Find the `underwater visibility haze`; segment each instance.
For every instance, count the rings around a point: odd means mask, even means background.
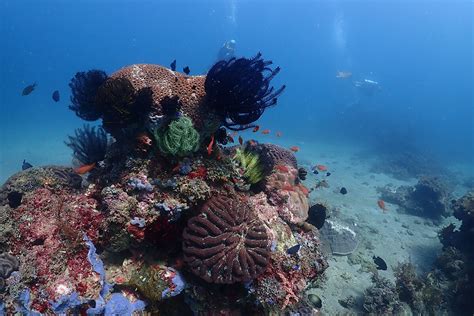
[[[161,1],[0,1],[0,10],[0,183],[0,314],[163,315],[474,315],[474,198],[473,1],[248,1],[241,0]]]

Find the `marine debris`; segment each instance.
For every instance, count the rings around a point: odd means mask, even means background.
[[[67,144],[72,148],[76,159],[84,166],[76,169],[61,167],[32,167],[13,175],[0,189],[0,250],[20,260],[15,273],[2,273],[2,280],[6,279],[7,291],[0,293],[0,313],[49,314],[130,314],[134,313],[166,314],[170,311],[179,311],[183,314],[236,313],[261,315],[291,312],[318,312],[321,301],[304,293],[310,283],[321,277],[328,264],[322,253],[318,229],[308,223],[309,191],[300,181],[307,175],[298,166],[293,152],[275,145],[249,141],[226,149],[222,144],[232,140],[226,129],[244,129],[257,120],[267,107],[274,105],[284,87],[274,90],[270,82],[280,69],[270,70],[270,62],[263,60],[260,54],[251,59],[233,59],[217,63],[206,76],[189,76],[158,65],[141,64],[128,66],[108,76],[97,70],[78,73],[71,81],[72,96],[70,109],[87,121],[101,120],[100,127],[85,127],[76,131]]]

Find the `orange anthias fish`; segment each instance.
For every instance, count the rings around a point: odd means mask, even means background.
[[[377,201],[378,206],[385,212],[386,211],[387,211],[385,204],[385,202],[384,201],[380,199],[380,200]]]
[[[207,147],[207,151],[208,155],[212,155],[211,154],[213,150],[214,140],[214,135],[212,135],[211,138],[211,140],[208,146]]]
[[[260,127],[258,125],[254,127],[253,132],[257,132],[258,131]]]
[[[299,151],[299,147],[297,146],[294,146],[290,147],[290,150],[294,152],[298,152]]]
[[[266,135],[270,133],[270,130],[268,129],[266,129],[262,131],[262,134]]]
[[[256,146],[257,143],[253,140],[249,140],[249,144],[252,146]]]
[[[316,168],[320,171],[326,171],[329,169],[324,165],[316,165]]]
[[[276,136],[279,137],[283,136],[282,135],[282,134],[279,130],[277,133],[276,131]]]
[[[227,135],[227,138],[228,142],[233,143],[234,143],[234,139],[231,135]]]
[[[243,139],[240,135],[238,139],[240,145],[244,144],[243,143]]]
[[[283,172],[289,172],[289,170],[287,166],[281,165],[276,165],[275,168],[276,169]]]
[[[74,169],[74,172],[81,175],[89,172],[95,167],[96,163],[95,162],[90,164],[84,165]]]
[[[336,75],[336,78],[341,79],[347,79],[351,77],[352,77],[352,72],[342,71],[338,71]]]

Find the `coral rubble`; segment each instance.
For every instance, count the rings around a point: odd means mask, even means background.
[[[318,313],[320,305],[314,297],[310,300],[305,291],[309,284],[320,277],[328,266],[322,254],[318,229],[305,222],[308,216],[308,189],[299,182],[302,173],[292,152],[271,144],[258,144],[252,150],[247,143],[229,148],[222,147],[228,139],[227,128],[242,129],[257,120],[268,106],[274,105],[283,88],[274,91],[269,84],[280,69],[270,70],[269,63],[258,56],[252,59],[234,59],[216,64],[206,76],[190,76],[156,65],[133,65],[120,70],[108,77],[101,71],[78,73],[70,84],[73,93],[71,109],[84,120],[102,119],[102,127],[78,130],[68,143],[81,164],[95,164],[84,179],[69,167],[33,167],[12,176],[0,189],[0,313],[89,314],[130,314],[144,311],[154,314],[165,314],[169,311],[202,314],[237,314]],[[108,144],[107,133],[113,136]]]

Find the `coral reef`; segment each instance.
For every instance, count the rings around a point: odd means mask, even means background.
[[[241,58],[233,58],[217,62],[209,71],[206,77],[205,84],[206,97],[208,106],[215,111],[221,118],[223,123],[227,128],[238,130],[248,128],[248,125],[258,120],[264,112],[266,108],[276,104],[277,98],[283,91],[285,86],[275,90],[270,85],[271,80],[280,72],[279,66],[273,70],[269,67],[273,62],[263,60],[260,53],[251,59]]]
[[[167,125],[157,130],[154,135],[159,151],[165,155],[181,157],[190,155],[199,149],[200,141],[200,136],[194,127],[192,122],[189,118],[182,116],[175,120],[173,120]]]
[[[168,97],[170,96],[165,96],[161,101],[160,103],[163,115],[170,117],[174,117],[178,115],[180,111],[183,106],[182,102],[180,101],[178,96]]]
[[[271,172],[276,165],[290,166],[293,168],[298,169],[297,165],[297,161],[295,156],[293,152],[289,150],[274,144],[258,144],[255,146],[247,146],[245,149],[258,154],[261,163],[265,168],[265,173],[267,174]]]
[[[278,213],[283,219],[289,223],[296,224],[304,222],[308,218],[309,204],[307,197],[309,193],[309,190],[297,182],[298,174],[297,170],[289,166],[279,166],[265,179],[265,190],[268,194],[269,198],[269,202],[273,205],[278,206]]]
[[[212,113],[209,113],[209,109],[204,101],[205,95],[204,86],[205,76],[188,76],[158,65],[144,64],[135,64],[121,69],[110,76],[112,78],[124,78],[130,81],[135,91],[145,88],[150,88],[152,92],[153,106],[152,113],[157,116],[164,115],[161,104],[165,97],[171,98],[177,96],[181,104],[180,109],[182,114],[188,117],[192,120],[194,126],[197,130],[201,131],[209,118],[212,122]]]
[[[94,121],[100,118],[102,114],[99,109],[96,97],[99,87],[107,80],[107,76],[105,72],[98,70],[92,70],[85,72],[78,72],[69,84],[72,93],[71,100],[72,104],[68,107],[75,112],[78,117],[88,121]]]
[[[399,205],[401,211],[415,215],[428,218],[435,220],[439,220],[443,217],[448,217],[451,213],[450,203],[451,199],[451,194],[447,186],[438,177],[422,177],[415,186],[401,186],[397,188],[393,188],[388,186],[382,188],[378,188],[378,192],[381,193],[381,198],[385,201]]]
[[[454,247],[467,254],[470,253],[474,253],[474,191],[471,191],[459,199],[453,201],[452,206],[454,217],[461,221],[461,225],[458,230],[455,230],[455,226],[451,224],[440,232],[440,240],[445,247]]]
[[[264,271],[268,263],[269,247],[269,239],[262,222],[254,216],[252,210],[248,204],[236,197],[231,198],[223,196],[217,196],[208,200],[204,205],[200,214],[189,220],[187,227],[183,233],[183,249],[185,261],[194,273],[208,282],[229,284],[237,282],[246,282],[255,278]]]
[[[459,230],[454,230],[455,226],[452,224],[442,229],[439,235],[440,240],[443,245],[443,250],[438,258],[436,266],[441,273],[435,274],[437,282],[441,283],[446,290],[443,292],[448,294],[451,299],[449,302],[452,309],[460,314],[470,315],[474,313],[474,303],[471,299],[474,295],[474,190],[467,193],[458,200],[454,200],[452,205],[454,215],[461,223]]]
[[[7,253],[3,252],[4,253],[0,253],[0,291],[1,293],[4,289],[6,285],[6,281],[5,280],[11,276],[12,272],[17,271],[18,271],[19,267],[19,262],[17,258]]]
[[[85,124],[82,129],[75,129],[75,136],[68,136],[69,141],[64,143],[73,150],[73,157],[83,165],[87,165],[101,161],[105,158],[107,146],[107,136],[104,130],[100,126],[96,131],[94,126],[90,127],[89,125]]]
[[[427,314],[431,315],[437,313],[443,309],[443,297],[442,289],[434,282],[430,282],[434,279],[429,275],[424,279],[418,276],[412,263],[407,262],[405,263],[401,263],[393,270],[396,278],[396,287],[400,300],[405,302],[410,306],[413,313],[422,315]]]
[[[238,164],[242,169],[243,176],[252,184],[255,184],[259,182],[263,179],[263,173],[261,165],[259,159],[259,155],[238,148],[233,158]]]
[[[402,306],[399,300],[398,294],[394,285],[387,279],[382,277],[375,273],[372,278],[373,286],[365,290],[364,296],[364,300],[363,307],[366,312],[372,315],[396,314],[402,312]]]
[[[139,131],[143,130],[144,122],[148,119],[148,115],[151,111],[153,106],[152,90],[148,87],[136,91],[130,81],[125,78],[108,78],[99,88],[97,92],[97,103],[100,110],[104,129],[111,134],[117,139],[121,139],[126,135],[130,134],[130,131]]]
[[[11,177],[0,189],[0,251],[18,259],[19,265],[3,270],[1,278],[5,290],[0,291],[0,314],[133,314],[144,313],[170,315],[246,314],[251,315],[306,313],[318,313],[321,304],[305,294],[309,284],[321,277],[328,264],[322,253],[318,229],[304,222],[308,215],[308,189],[301,184],[294,154],[280,147],[256,142],[254,151],[250,143],[227,148],[221,146],[231,139],[224,126],[242,129],[259,117],[265,108],[275,103],[283,88],[275,91],[268,85],[279,69],[271,70],[268,63],[258,56],[253,59],[239,59],[215,66],[210,77],[184,75],[157,65],[133,65],[122,69],[108,77],[102,72],[78,73],[71,83],[73,96],[71,109],[86,120],[102,119],[102,128],[85,127],[68,140],[81,164],[94,165],[94,170],[81,177],[82,170],[53,166],[29,168]],[[112,134],[114,141],[108,144],[105,132]],[[231,84],[238,90],[223,91]],[[2,254],[0,260],[12,259]]]

